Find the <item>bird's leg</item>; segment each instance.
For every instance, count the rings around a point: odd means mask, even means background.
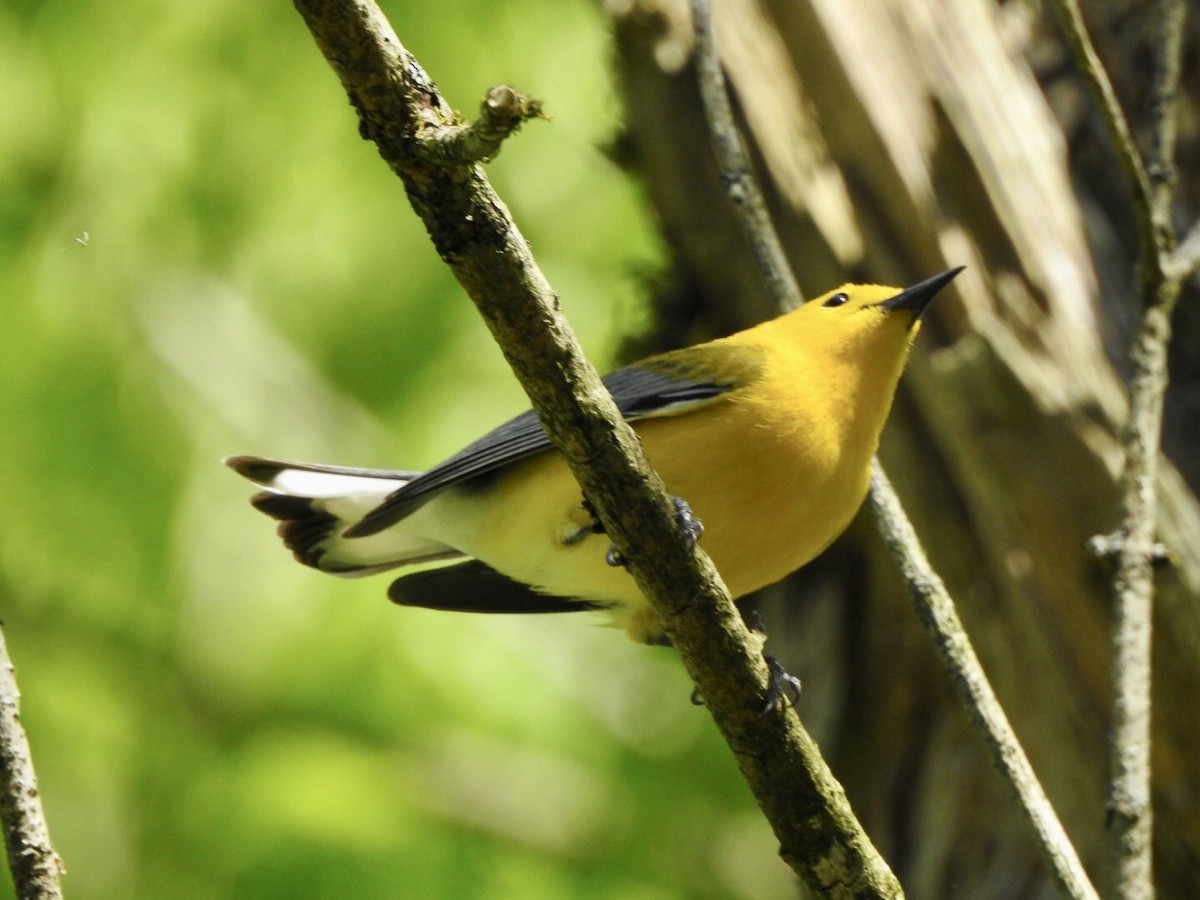
[[[692,511],[689,504],[680,497],[672,496],[672,501],[675,507],[677,522],[688,538],[690,549],[694,549],[704,532],[704,527],[702,522]]]
[[[704,531],[703,523],[692,511],[689,504],[680,497],[671,497],[676,511],[676,521],[688,539],[690,548],[694,548]],[[605,533],[604,528],[589,501],[585,497],[582,505],[592,518],[592,533],[599,534]],[[625,567],[625,561],[615,546],[610,546],[605,557],[607,563],[611,566]]]
[[[764,658],[769,670],[769,687],[764,705],[757,716],[761,718],[781,708],[785,702],[794,705],[798,700],[801,688],[800,680],[786,671],[775,657],[766,654]],[[682,498],[672,497],[676,512],[676,519],[693,549],[705,530],[701,521]],[[753,610],[744,616],[747,625],[764,645],[767,637],[762,616],[759,610]],[[604,534],[605,530],[586,496],[581,504],[591,519],[591,534]],[[605,559],[610,566],[625,566],[624,559],[615,546],[609,546]],[[703,705],[703,700],[697,688],[691,695],[691,702],[696,705]]]
[[[801,681],[789,673],[774,656],[763,654],[769,671],[769,686],[764,705],[758,714],[758,718],[762,718],[775,711],[782,708],[784,701],[794,706],[798,701],[801,689]],[[764,646],[767,639],[764,619],[760,610],[752,609],[742,613],[747,626]]]

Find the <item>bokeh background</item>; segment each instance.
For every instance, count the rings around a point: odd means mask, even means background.
[[[454,616],[390,607],[384,579],[338,581],[296,566],[246,500],[252,489],[218,464],[223,454],[246,452],[365,466],[426,467],[526,405],[475,313],[430,247],[397,182],[358,132],[340,88],[290,4],[50,1],[0,5],[0,428],[0,606],[53,838],[66,863],[65,892],[77,898],[594,897],[789,896],[790,877],[734,766],[670,652],[640,648],[584,615],[535,619]],[[489,168],[599,366],[610,365],[619,340],[645,326],[644,295],[663,253],[639,189],[605,157],[622,115],[609,74],[609,31],[594,4],[448,0],[436,3],[385,2],[396,29],[457,107],[469,113],[490,84],[507,81],[543,99],[553,121],[529,123]]]
[[[295,565],[219,458],[238,451],[365,466],[426,467],[527,405],[472,309],[443,267],[290,4],[11,1],[0,8],[0,605],[68,897],[789,898],[796,888],[732,763],[671,652],[637,647],[588,616],[494,619],[392,608],[383,578],[341,582]],[[906,284],[957,264],[968,267],[925,318],[880,453],[1045,787],[1092,876],[1103,886],[1111,863],[1105,821],[1110,577],[1086,543],[1114,527],[1138,246],[1128,194],[1104,127],[1052,16],[1031,0],[719,0],[714,22],[735,108],[803,291],[813,296],[845,280]],[[568,0],[562,3],[386,0],[384,10],[455,106],[470,114],[489,85],[507,81],[544,100],[553,120],[529,122],[488,167],[599,367],[608,369],[629,351],[700,340],[772,314],[713,167],[690,61],[690,28],[684,0]],[[761,598],[775,653],[805,682],[799,708],[871,836],[913,897],[1048,898],[1056,894],[1020,816],[947,685],[867,515],[819,560]],[[1155,628],[1155,867],[1162,896],[1190,896],[1200,875],[1200,708],[1194,701],[1200,666],[1200,307],[1193,284],[1180,300],[1166,406],[1158,530],[1173,562],[1159,573]],[[1157,3],[1085,1],[1085,16],[1139,142],[1149,143]],[[1200,17],[1188,10],[1179,96],[1176,223],[1182,233],[1200,212]]]

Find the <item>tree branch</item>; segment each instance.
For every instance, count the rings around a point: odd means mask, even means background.
[[[943,582],[933,569],[878,459],[873,465],[870,501],[881,534],[898,565],[921,622],[928,631],[954,689],[990,751],[994,765],[1024,809],[1034,831],[1036,843],[1063,896],[1074,898],[1099,898],[1077,854],[1046,795],[1020,743],[994,693]]]
[[[900,894],[893,875],[870,865],[869,845],[857,824],[841,815],[843,794],[793,713],[757,717],[768,691],[768,672],[758,646],[742,622],[715,570],[702,552],[693,553],[677,530],[674,509],[657,475],[646,464],[635,435],[620,416],[560,314],[557,299],[504,206],[478,166],[434,164],[417,146],[431,133],[461,125],[416,60],[405,50],[375,4],[366,0],[294,0],[326,58],[337,73],[359,115],[361,134],[377,143],[382,156],[402,180],[414,209],[421,216],[439,253],[476,304],[542,420],[639,585],[659,615],[781,843],[781,855],[816,890],[828,896],[891,897]]]
[[[776,231],[771,224],[765,201],[736,126],[724,79],[719,55],[716,51],[709,0],[693,0],[692,7],[697,77],[724,189],[735,208],[738,222],[749,244],[763,279],[776,309],[786,311],[799,306],[803,298]]]
[[[62,870],[61,860],[52,847],[42,807],[28,741],[20,721],[19,696],[14,667],[8,654],[3,633],[0,629],[0,780],[0,822],[3,826],[9,865],[17,896],[23,900],[62,900],[60,874]]]
[[[1159,0],[1158,51],[1152,89],[1152,120],[1150,158],[1147,172],[1150,183],[1150,217],[1154,225],[1154,245],[1160,256],[1164,246],[1174,247],[1175,237],[1171,227],[1171,214],[1178,177],[1174,160],[1177,135],[1177,111],[1185,10],[1182,0]],[[1129,152],[1136,153],[1136,148],[1130,147]]]
[[[1142,277],[1149,278],[1148,268],[1158,262],[1153,239],[1155,228],[1152,212],[1153,206],[1150,180],[1132,138],[1127,120],[1117,100],[1115,91],[1085,27],[1077,0],[1049,0],[1059,18],[1069,47],[1101,113],[1132,194],[1136,218],[1140,253],[1143,263]]]

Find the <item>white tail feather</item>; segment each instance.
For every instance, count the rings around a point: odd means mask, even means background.
[[[343,533],[419,473],[337,467],[237,455],[224,460],[227,465],[266,491],[251,500],[255,507],[280,521],[280,536],[300,562],[333,574],[356,577],[402,566],[463,559],[462,554],[447,545],[405,531],[403,523],[363,538],[345,538]]]

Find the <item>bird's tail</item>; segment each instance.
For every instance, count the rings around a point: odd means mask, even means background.
[[[420,473],[412,472],[346,468],[248,456],[233,456],[223,460],[230,468],[265,490],[252,497],[251,505],[280,522],[278,533],[298,562],[340,576],[367,575],[406,565],[461,559],[463,554],[444,544],[412,534],[397,526],[363,538],[344,538],[344,532]]]

